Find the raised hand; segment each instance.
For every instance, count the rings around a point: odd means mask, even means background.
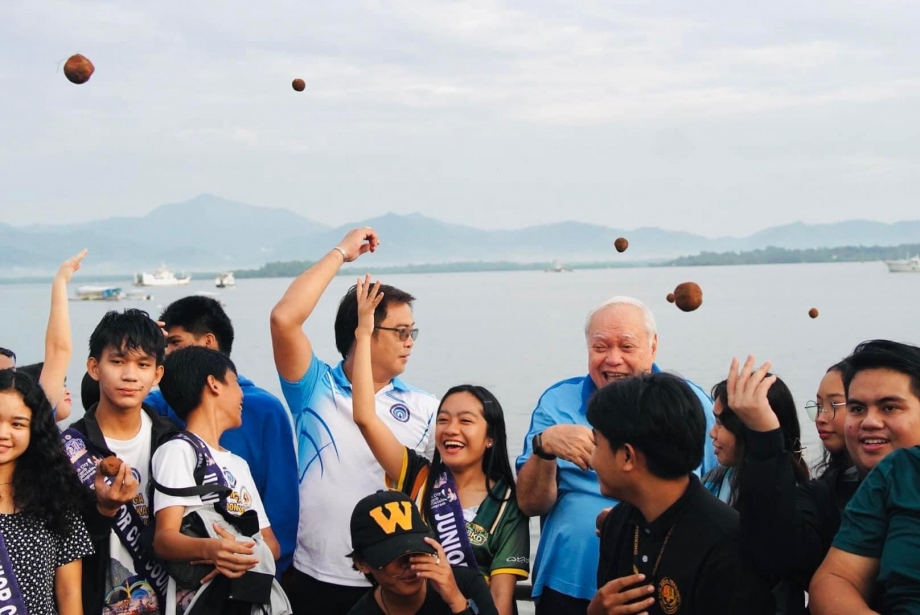
[[[654,591],[654,585],[645,585],[631,589],[630,588],[645,580],[645,574],[635,574],[630,576],[613,579],[600,588],[591,601],[587,610],[587,615],[614,615],[647,613],[647,609],[654,603],[654,598],[649,597]]]
[[[83,250],[63,263],[56,274],[55,278],[62,281],[66,284],[70,282],[74,273],[81,267],[82,261],[88,253],[88,249],[83,249]]]
[[[583,470],[590,470],[590,461],[595,448],[594,436],[590,428],[578,425],[555,425],[548,428],[542,432],[541,444],[544,451],[573,463]]]
[[[358,307],[358,326],[356,330],[356,336],[363,334],[369,336],[373,333],[374,327],[374,313],[383,298],[383,293],[379,292],[381,283],[378,281],[371,286],[371,278],[368,273],[363,280],[359,278],[356,284],[356,291]]]
[[[375,252],[380,243],[377,233],[370,226],[351,230],[338,244],[337,248],[343,251],[343,256],[346,262],[351,262],[355,260],[360,256],[368,252]]]
[[[758,369],[754,370],[755,358],[750,354],[739,372],[737,358],[733,358],[727,379],[727,389],[728,405],[744,424],[748,428],[754,431],[765,432],[780,428],[780,424],[768,401],[767,394],[770,388],[777,379],[775,375],[767,375],[772,365],[769,361],[762,364]]]
[[[415,555],[410,558],[411,568],[421,577],[429,580],[435,590],[450,607],[453,613],[460,612],[467,608],[467,600],[458,587],[449,562],[441,545],[432,538],[426,537],[425,541],[436,549],[436,558],[426,554]]]

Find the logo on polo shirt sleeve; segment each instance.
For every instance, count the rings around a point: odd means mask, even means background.
[[[658,589],[658,602],[662,611],[667,615],[673,615],[678,612],[680,606],[681,598],[680,593],[676,584],[672,579],[665,577],[659,582]]]

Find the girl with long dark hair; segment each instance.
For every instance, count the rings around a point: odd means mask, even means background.
[[[840,525],[840,515],[859,483],[846,449],[843,420],[846,410],[843,376],[847,368],[846,362],[838,363],[828,369],[818,388],[817,401],[805,405],[808,415],[814,420],[825,449],[824,460],[816,469],[817,478],[803,482],[788,462],[789,448],[785,425],[777,421],[772,410],[772,402],[765,389],[770,386],[769,361],[755,370],[753,357],[749,357],[740,369],[737,361],[732,362],[727,383],[727,396],[746,434],[747,447],[745,473],[740,483],[744,498],[740,505],[742,542],[754,566],[763,574],[782,580],[786,590],[781,612],[785,615],[800,615],[806,613],[805,594],[812,576],[824,558]]]
[[[466,384],[453,387],[443,396],[436,416],[435,437],[436,451],[432,460],[425,459],[401,444],[377,415],[371,361],[371,337],[374,333],[374,310],[382,299],[378,283],[372,286],[369,276],[357,283],[359,320],[352,378],[354,419],[375,457],[386,473],[388,486],[403,491],[416,500],[427,522],[435,532],[451,564],[478,567],[489,582],[491,594],[500,615],[509,615],[514,612],[513,589],[518,578],[527,578],[529,567],[529,522],[516,505],[514,475],[508,458],[504,415],[498,400],[484,387]]]
[[[27,612],[31,615],[78,615],[83,613],[81,585],[81,559],[93,552],[91,540],[79,513],[86,496],[62,447],[50,404],[42,388],[30,375],[8,369],[0,371],[0,538],[0,565],[10,584],[10,592],[0,592],[0,604],[6,613],[9,606],[23,607],[15,612]]]
[[[741,500],[743,496],[743,481],[748,432],[743,422],[729,404],[728,380],[723,380],[714,386],[711,393],[713,400],[713,413],[717,421],[709,434],[713,441],[716,458],[720,465],[707,473],[702,480],[712,493],[737,510],[741,509]],[[809,479],[808,466],[803,456],[800,440],[800,429],[795,402],[787,385],[775,375],[767,374],[773,380],[765,393],[769,406],[779,423],[782,432],[784,455],[792,469],[797,482],[803,483]]]

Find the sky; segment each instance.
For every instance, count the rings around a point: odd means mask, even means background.
[[[880,0],[744,3],[717,1],[526,0],[509,2],[278,0],[272,2],[188,1],[5,0],[0,15],[0,222],[15,224],[76,222],[118,216],[140,216],[163,204],[209,193],[260,206],[288,208],[323,224],[337,225],[385,214],[418,212],[453,223],[493,229],[577,220],[628,229],[646,226],[685,230],[707,236],[742,235],[795,220],[816,223],[860,218],[887,221],[916,219],[920,194],[920,2]],[[77,87],[63,77],[62,63],[72,53],[82,53],[97,66],[91,81]],[[302,94],[290,88],[294,77],[307,82]]]

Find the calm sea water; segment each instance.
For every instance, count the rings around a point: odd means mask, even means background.
[[[421,331],[405,376],[409,381],[438,395],[454,384],[470,381],[490,388],[504,405],[512,460],[520,451],[532,409],[543,390],[560,379],[586,373],[586,350],[583,332],[585,314],[594,306],[617,293],[635,296],[649,304],[656,316],[659,330],[658,364],[665,370],[676,371],[707,389],[726,376],[731,356],[743,357],[748,353],[773,361],[774,371],[788,383],[800,407],[811,398],[826,368],[846,355],[859,341],[882,337],[912,343],[920,342],[916,308],[920,294],[920,275],[889,274],[882,262],[863,263],[684,268],[653,268],[577,271],[570,273],[518,272],[466,273],[386,276],[384,281],[416,295],[415,317]],[[187,287],[152,289],[154,300],[118,303],[72,302],[70,306],[76,353],[68,378],[79,389],[89,333],[107,309],[138,306],[156,316],[170,302],[189,293],[217,291],[237,329],[232,356],[241,372],[280,397],[280,389],[272,360],[268,323],[270,311],[290,283],[289,279],[239,280],[235,289],[216,291],[211,280],[195,280]],[[0,285],[0,345],[15,349],[23,363],[41,360],[50,289],[41,284]],[[354,279],[336,277],[305,328],[319,356],[330,362],[337,360],[332,330],[337,301]],[[689,280],[699,283],[704,292],[704,303],[698,311],[684,314],[664,299],[678,283]],[[821,445],[802,410],[803,440],[813,458]],[[78,273],[72,287],[94,282]],[[821,311],[817,320],[808,317],[811,306]],[[74,415],[80,416],[77,389]]]

